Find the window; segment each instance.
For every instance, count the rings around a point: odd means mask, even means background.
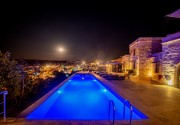
[[[133,51],[133,56],[137,55],[136,54],[135,52],[136,52],[135,48]]]
[[[155,73],[158,73],[159,71],[159,64],[160,66],[159,62],[156,62],[155,65]]]
[[[136,67],[136,62],[133,62],[133,69],[137,68]]]

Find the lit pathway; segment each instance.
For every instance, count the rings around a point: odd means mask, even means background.
[[[130,81],[126,80],[122,80],[124,81],[112,81],[107,83],[107,86],[108,85],[112,88],[124,98],[128,99],[134,106],[148,116],[150,118],[147,120],[143,120],[137,121],[133,120],[132,125],[180,125],[180,89],[175,88],[163,85],[154,85],[139,83],[134,83]],[[104,121],[28,121],[24,119],[8,119],[6,123],[3,124],[6,125],[108,125],[112,124],[112,122]],[[120,125],[127,125],[129,121],[122,121],[124,122],[119,121],[115,121],[115,124]]]

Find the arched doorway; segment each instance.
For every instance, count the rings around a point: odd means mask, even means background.
[[[177,65],[175,72],[175,84],[179,89],[180,87],[180,61]]]

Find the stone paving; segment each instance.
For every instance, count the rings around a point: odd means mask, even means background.
[[[143,122],[139,121],[135,121],[133,122],[134,124],[151,125],[180,125],[180,89],[175,88],[163,85],[155,85],[135,83],[125,80],[126,81],[116,82],[118,81],[113,81],[113,85],[111,85],[122,97],[128,99],[132,104],[149,117],[149,120],[144,120]]]
[[[180,125],[180,89],[164,85],[155,85],[144,83],[146,82],[140,83],[135,83],[131,81],[127,80],[118,81],[120,80],[112,81],[110,81],[110,82],[98,76],[97,76],[100,80],[105,81],[107,85],[124,98],[129,100],[132,104],[133,105],[142,112],[150,118],[146,120],[134,120],[132,121],[132,125]],[[20,119],[10,118],[9,117],[5,123],[1,120],[0,124],[7,125],[109,125],[113,123],[110,121],[52,121],[46,120],[42,121],[26,120],[22,118]],[[130,123],[127,121],[115,121],[115,125],[126,125]]]

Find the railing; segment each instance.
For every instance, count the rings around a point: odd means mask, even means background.
[[[115,112],[116,109],[114,104],[113,100],[109,100],[109,107],[108,118],[110,121],[110,113],[111,103],[113,107],[113,125],[114,125]]]
[[[0,105],[3,104],[3,112],[0,112],[0,114],[4,114],[4,121],[6,121],[6,95],[9,93],[6,91],[2,91],[1,93],[0,91],[0,95],[3,94],[3,102],[0,103]]]
[[[125,117],[125,111],[126,107],[125,109],[126,103],[128,103],[130,107],[130,125],[132,124],[132,113],[133,109],[131,104],[127,99],[124,101],[124,105],[123,116],[123,120]]]

